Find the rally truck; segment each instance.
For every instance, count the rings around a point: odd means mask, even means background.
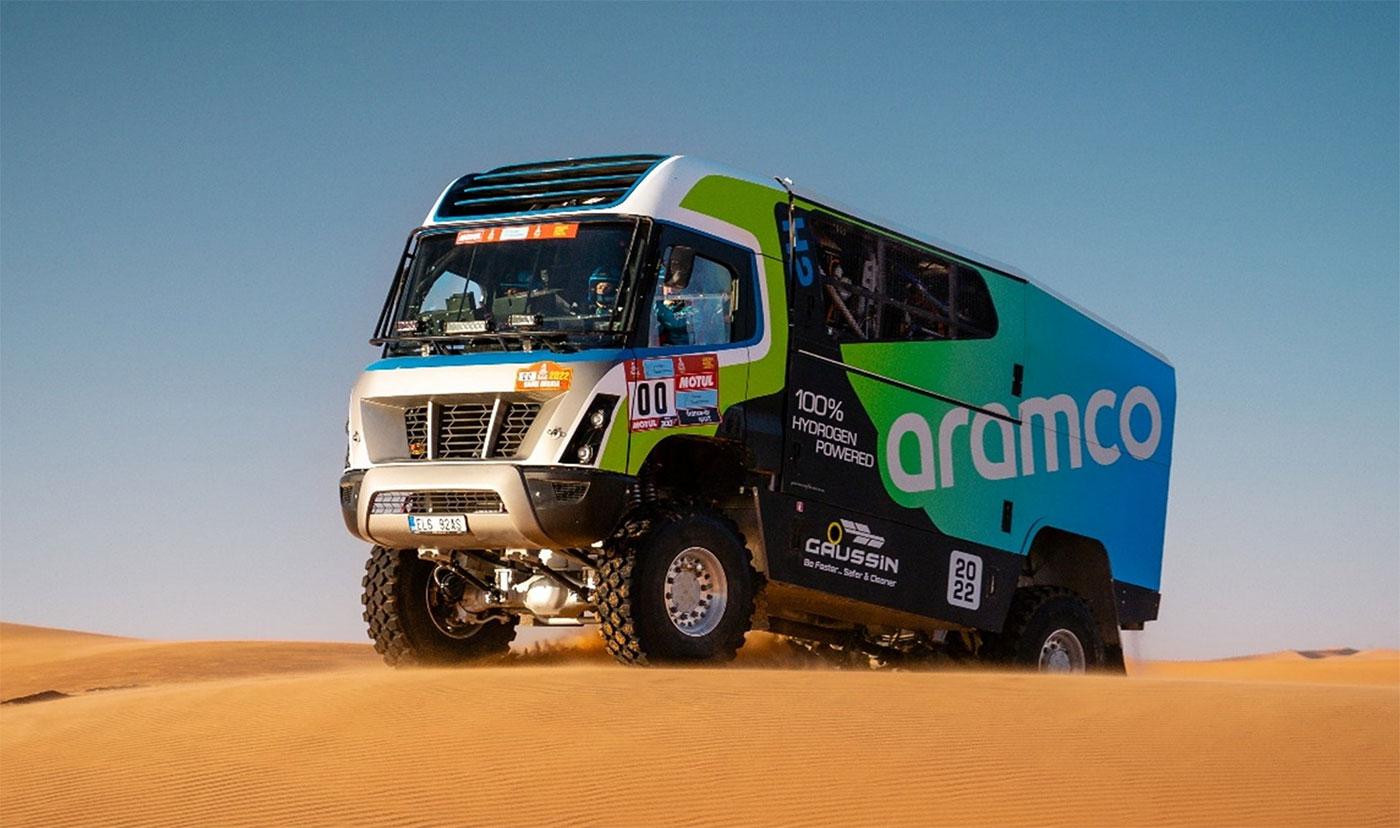
[[[460,177],[445,189],[407,241],[371,343],[382,350],[352,389],[340,502],[348,531],[372,546],[363,583],[364,617],[376,649],[390,665],[460,661],[505,652],[520,625],[599,625],[609,653],[629,665],[732,659],[752,628],[886,660],[943,654],[1050,670],[1122,669],[1121,634],[1157,618],[1175,402],[1175,370],[1161,355],[1012,268],[844,207],[791,185],[688,156],[618,155],[505,166]]]

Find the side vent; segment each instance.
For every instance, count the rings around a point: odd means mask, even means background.
[[[496,168],[487,172],[467,175],[452,184],[435,211],[436,220],[450,220],[573,208],[594,208],[610,206],[620,201],[644,174],[666,157],[658,155],[626,155],[563,160]]]

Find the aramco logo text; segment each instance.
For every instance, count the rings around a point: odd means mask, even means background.
[[[1069,394],[1024,399],[1018,408],[1019,430],[1005,405],[989,403],[976,413],[960,406],[947,412],[938,425],[936,441],[929,421],[919,413],[905,413],[894,420],[885,442],[885,457],[891,481],[904,492],[919,492],[955,486],[954,445],[960,439],[968,441],[974,470],[984,480],[999,480],[1036,474],[1035,435],[1040,434],[1045,473],[1060,470],[1060,434],[1068,438],[1068,467],[1081,468],[1085,449],[1094,463],[1104,467],[1119,461],[1124,451],[1137,461],[1150,459],[1156,451],[1163,433],[1163,418],[1158,400],[1148,388],[1136,385],[1119,400],[1116,392],[1102,388],[1090,396],[1082,412]],[[917,463],[906,464],[900,452],[902,442],[911,436],[917,444]],[[1131,428],[1133,412],[1140,408],[1147,414],[1148,429],[1142,436]],[[1000,444],[1000,458],[989,457],[985,432],[990,428],[998,429],[992,445]],[[1101,420],[1108,420],[1108,427],[1101,427]]]

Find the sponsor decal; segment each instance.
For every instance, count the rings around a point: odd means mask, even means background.
[[[570,387],[573,369],[550,361],[545,361],[519,369],[516,375],[515,391],[567,391]]]
[[[395,323],[395,332],[400,334],[415,333],[418,329],[420,323],[416,320],[400,320]]]
[[[874,549],[878,549],[884,546],[885,540],[884,536],[875,535],[867,524],[840,518],[839,522],[844,534],[849,534],[853,543]],[[837,524],[833,524],[827,528],[829,536]],[[839,537],[838,539],[832,542],[839,542]]]
[[[848,519],[839,519],[829,524],[824,538],[809,537],[804,541],[802,565],[811,569],[885,587],[896,586],[900,565],[899,559],[881,551],[887,538],[873,532],[868,524]]]
[[[876,455],[860,448],[858,435],[855,431],[842,427],[845,417],[843,401],[826,395],[798,388],[796,392],[796,412],[793,416],[790,424],[793,431],[816,438],[814,450],[817,454],[863,468],[874,468]]]
[[[480,244],[524,240],[553,239],[571,239],[576,237],[578,230],[578,223],[543,223],[537,224],[482,228],[477,228],[459,231],[456,236],[455,245]]]
[[[1154,456],[1163,434],[1163,417],[1157,397],[1144,386],[1135,386],[1120,399],[1114,391],[1103,389],[1092,393],[1082,411],[1070,394],[1025,399],[1018,407],[1019,428],[1009,420],[960,407],[949,410],[937,425],[936,440],[932,423],[920,414],[911,412],[896,417],[885,440],[885,458],[891,482],[902,491],[911,493],[953,488],[959,475],[954,466],[954,440],[968,441],[974,471],[984,480],[1000,480],[1037,474],[1035,443],[1039,433],[1045,473],[1058,472],[1061,467],[1059,434],[1068,436],[1067,466],[1072,469],[1083,467],[1085,450],[1094,463],[1103,466],[1113,465],[1125,452],[1135,460],[1144,461]],[[917,448],[917,461],[906,463],[900,452],[901,442],[912,438]],[[1136,433],[1131,426],[1134,412],[1140,409],[1146,414],[1146,434]],[[999,458],[988,456],[986,431],[994,427],[993,445],[1000,444]],[[1010,418],[1009,409],[998,403],[987,403],[982,409]],[[1111,436],[1116,425],[1116,442]]]
[[[719,420],[719,368],[717,355],[712,354],[694,354],[630,360],[625,364],[629,393],[629,430],[633,432],[672,427],[717,424]]]

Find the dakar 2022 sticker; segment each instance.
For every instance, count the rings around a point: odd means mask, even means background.
[[[526,366],[517,371],[515,383],[515,391],[566,391],[570,388],[573,369],[548,361],[544,361],[533,365]]]
[[[719,422],[718,396],[719,392],[718,357],[714,354],[689,354],[684,355],[628,360],[626,368],[630,399],[629,410],[629,429],[634,432],[661,428],[715,424]]]

